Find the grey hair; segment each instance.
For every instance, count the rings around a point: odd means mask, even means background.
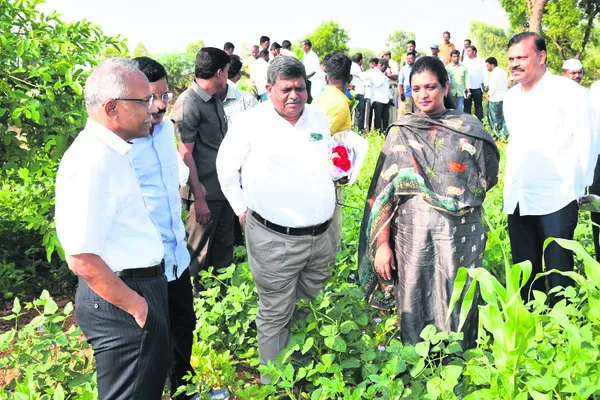
[[[274,85],[278,77],[285,79],[289,79],[303,77],[306,81],[307,77],[305,67],[299,60],[294,57],[288,56],[277,56],[271,63],[267,71],[267,83],[270,85]]]
[[[84,92],[84,97],[88,113],[101,107],[110,99],[127,97],[128,91],[124,81],[125,77],[141,73],[140,72],[137,61],[120,58],[109,58],[98,65],[92,72],[86,82]]]

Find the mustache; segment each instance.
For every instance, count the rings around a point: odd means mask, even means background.
[[[511,70],[512,72],[517,71],[524,72],[524,70],[519,67],[513,67]]]

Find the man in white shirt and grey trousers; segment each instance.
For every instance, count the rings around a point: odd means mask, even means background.
[[[291,57],[278,57],[269,65],[267,89],[271,100],[241,114],[223,141],[217,157],[217,172],[222,190],[245,229],[250,269],[259,294],[259,308],[256,320],[260,361],[262,365],[275,360],[279,352],[287,346],[290,338],[290,324],[295,314],[296,302],[302,299],[311,300],[324,287],[329,276],[329,268],[335,261],[337,242],[331,224],[335,206],[335,188],[330,174],[329,163],[331,138],[328,121],[324,112],[307,105],[306,70],[299,60]],[[261,374],[261,383],[270,383],[270,377]],[[243,190],[240,186],[239,169],[241,168]]]
[[[548,237],[572,239],[578,218],[578,200],[585,192],[585,188],[591,184],[598,152],[596,146],[596,128],[593,123],[593,116],[587,95],[576,83],[566,78],[554,75],[546,68],[547,53],[544,39],[537,33],[526,32],[515,35],[508,43],[509,68],[517,84],[507,92],[504,101],[504,112],[506,124],[510,135],[507,149],[504,194],[504,210],[508,215],[508,226],[513,262],[517,263],[529,260],[533,264],[532,278],[542,270],[543,243]],[[553,242],[546,248],[544,255],[547,270],[554,269],[569,271],[573,269],[574,262],[572,253]],[[573,285],[571,280],[559,274],[552,274],[547,277],[548,288]],[[532,289],[546,292],[546,279],[540,278],[533,283]],[[522,291],[522,298],[531,299],[529,281]],[[556,302],[557,298],[553,295],[551,302]]]
[[[100,399],[160,399],[166,379],[170,356],[167,293],[167,279],[164,273],[164,249],[159,230],[149,216],[138,181],[129,156],[133,139],[147,136],[151,128],[152,115],[158,111],[148,80],[135,61],[111,57],[93,70],[85,85],[85,101],[89,117],[86,125],[62,158],[56,180],[56,226],[58,237],[65,252],[69,268],[80,278],[75,300],[76,319],[92,348],[96,362],[98,393]]]

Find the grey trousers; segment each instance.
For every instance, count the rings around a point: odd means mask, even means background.
[[[250,269],[259,295],[259,308],[256,320],[258,335],[259,353],[261,365],[275,360],[279,352],[287,346],[290,338],[289,324],[293,320],[296,303],[302,299],[312,300],[325,285],[329,275],[329,266],[334,264],[337,246],[334,231],[331,226],[320,236],[292,236],[278,233],[267,228],[259,222],[248,212],[245,231]]]
[[[99,400],[157,400],[161,398],[167,375],[170,357],[169,317],[167,293],[167,278],[163,276],[139,279],[122,278],[125,284],[145,298],[148,304],[148,314],[144,329],[138,326],[133,316],[101,298],[80,278],[76,294],[75,303],[76,319],[93,350],[96,362],[98,394]]]
[[[343,193],[343,188],[340,186],[336,186],[336,199],[337,199],[331,228],[334,230],[335,239],[336,247],[336,252],[340,250],[341,246],[342,229],[343,225],[342,216]]]

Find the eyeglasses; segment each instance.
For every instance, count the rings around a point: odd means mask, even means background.
[[[155,94],[153,95],[153,99],[156,100],[161,99],[162,102],[166,104],[167,103],[172,100],[173,96],[173,93],[169,92],[167,92],[160,95],[161,96]]]
[[[154,95],[150,95],[150,96],[141,99],[129,98],[115,98],[111,100],[118,101],[129,101],[147,103],[148,110],[149,112],[152,108],[154,100]]]

